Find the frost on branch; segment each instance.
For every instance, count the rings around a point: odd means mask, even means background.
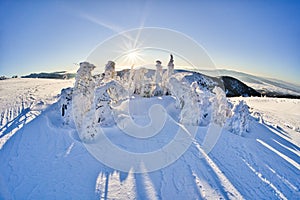
[[[241,101],[237,104],[235,104],[232,110],[232,116],[228,119],[227,123],[227,127],[229,131],[238,135],[242,136],[243,134],[244,133],[249,131],[250,114],[248,105],[243,101]]]

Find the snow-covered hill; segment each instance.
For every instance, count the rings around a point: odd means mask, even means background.
[[[221,70],[198,70],[202,73],[212,76],[230,76],[236,78],[240,80],[249,86],[253,88],[264,95],[266,95],[272,97],[298,97],[299,99],[300,93],[300,86],[295,84],[275,79],[256,76],[241,72],[239,72],[231,70],[225,70],[219,69]]]
[[[250,131],[242,137],[223,129],[212,151],[207,155],[202,146],[208,127],[199,127],[194,140],[189,148],[177,161],[166,167],[156,171],[135,174],[134,171],[124,172],[108,167],[94,158],[87,150],[84,144],[79,138],[76,129],[65,125],[61,113],[61,103],[55,103],[60,89],[72,85],[72,81],[28,79],[12,79],[1,83],[1,109],[3,113],[0,136],[3,145],[0,150],[0,199],[184,199],[300,199],[300,193],[299,171],[300,167],[299,159],[300,153],[299,116],[300,100],[261,98],[232,98],[232,102],[245,100],[250,107],[253,116],[250,125]],[[176,124],[167,125],[163,133],[151,138],[146,143],[121,132],[115,127],[109,128],[107,137],[116,145],[128,150],[136,152],[148,152],[156,149],[167,143],[174,135]],[[170,96],[165,97],[157,97],[132,99],[130,103],[134,110],[137,123],[145,124],[150,118],[145,117],[145,113],[150,106],[159,102],[173,112],[176,118],[175,99]]]

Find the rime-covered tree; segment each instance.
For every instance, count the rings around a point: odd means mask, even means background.
[[[108,61],[108,62],[105,67],[104,75],[104,79],[105,81],[109,81],[115,78],[115,63],[112,61]]]
[[[213,122],[221,126],[222,126],[225,124],[226,120],[230,114],[230,108],[228,100],[227,100],[225,92],[220,88],[219,87],[215,87],[212,91],[216,94],[212,97],[212,118]]]
[[[230,131],[238,135],[242,136],[244,133],[249,131],[250,115],[249,109],[247,104],[243,101],[241,101],[237,104],[235,104],[232,110],[232,116],[228,119],[227,123],[227,127],[229,130]]]
[[[170,54],[170,60],[168,64],[168,68],[167,73],[169,79],[173,74],[174,72],[174,61],[173,56],[174,55]]]
[[[73,121],[72,116],[72,98],[73,88],[64,88],[66,89],[62,89],[60,97],[60,101],[59,101],[61,109],[61,114],[63,118],[63,124],[68,125],[70,125],[72,122]]]
[[[168,88],[171,92],[172,95],[175,96],[176,100],[176,107],[181,109],[180,116],[180,122],[184,124],[197,125],[199,125],[201,117],[200,116],[200,108],[199,110],[197,95],[190,85],[185,82],[181,81],[174,77],[170,77],[168,84]]]
[[[163,77],[163,71],[161,63],[161,61],[157,60],[156,63],[155,80],[155,89],[153,91],[153,96],[162,96],[164,92],[163,91],[162,85]]]
[[[80,63],[80,67],[77,72],[76,78],[75,79],[75,83],[73,91],[73,110],[75,118],[73,119],[75,120],[78,127],[79,128],[81,128],[82,120],[87,112],[90,110],[93,104],[94,94],[95,83],[91,73],[94,69],[95,67],[94,65],[87,62],[82,62],[84,63]]]

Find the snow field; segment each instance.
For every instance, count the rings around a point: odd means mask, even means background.
[[[1,85],[1,111],[8,113],[16,103],[18,108],[22,106],[22,101],[17,103],[17,95],[23,95],[26,103],[26,107],[39,112],[31,118],[30,122],[22,120],[29,112],[24,115],[24,110],[12,117],[16,122],[14,126],[12,122],[3,122],[0,134],[1,140],[5,140],[0,151],[0,199],[254,199],[300,199],[299,169],[300,137],[297,127],[299,127],[299,100],[264,98],[229,98],[233,102],[245,101],[250,108],[251,118],[248,131],[241,136],[233,133],[224,128],[216,144],[210,153],[206,154],[202,146],[204,140],[207,133],[207,126],[200,126],[197,132],[192,144],[180,158],[170,165],[157,171],[136,174],[133,170],[126,173],[106,166],[94,158],[86,149],[79,137],[75,127],[67,125],[61,115],[61,106],[60,102],[55,103],[57,95],[62,88],[72,86],[72,81],[42,80],[31,79],[26,82],[16,83],[12,80]],[[150,152],[160,148],[172,140],[176,125],[165,127],[166,131],[146,140],[134,138],[121,132],[117,126],[106,127],[108,137],[113,144],[132,152]],[[127,107],[131,105],[134,119],[137,124],[144,125],[149,122],[149,118],[145,115],[147,109],[145,105],[161,103],[168,108],[170,114],[175,120],[180,118],[174,97],[164,97],[142,98],[131,99],[129,104],[124,103],[115,107],[116,111],[122,112]],[[3,137],[15,131],[9,138]],[[41,107],[37,102],[44,102]],[[20,86],[24,88],[18,92]],[[29,100],[34,96],[35,100]]]

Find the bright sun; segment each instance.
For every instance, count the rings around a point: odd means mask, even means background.
[[[133,62],[137,60],[138,56],[138,53],[134,51],[135,52],[130,52],[127,56],[129,61],[133,61]]]
[[[128,52],[125,56],[125,62],[130,65],[134,65],[138,64],[138,62],[143,60],[141,56],[141,53],[137,50],[132,50]]]

